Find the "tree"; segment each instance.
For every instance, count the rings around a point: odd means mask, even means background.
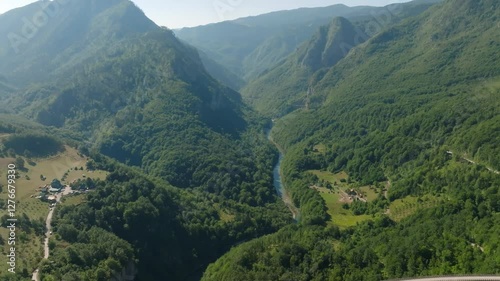
[[[63,186],[59,180],[58,179],[54,179],[51,183],[51,187],[54,188],[59,189],[63,188]]]
[[[17,158],[16,156],[15,163],[16,167],[21,170],[25,170],[26,169],[25,166],[25,162],[23,158],[18,156]]]
[[[31,158],[33,155],[29,150],[25,149],[23,153],[24,156],[28,158]]]
[[[56,279],[51,275],[45,275],[42,280],[45,281],[55,281]]]
[[[56,242],[54,240],[50,240],[48,245],[50,250],[54,250],[56,246]]]

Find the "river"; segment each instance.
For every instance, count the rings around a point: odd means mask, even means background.
[[[283,174],[282,176],[281,165],[284,157],[283,150],[279,146],[273,139],[271,133],[271,129],[269,129],[267,133],[267,137],[270,142],[278,149],[279,153],[279,157],[278,161],[274,167],[273,172],[273,184],[275,189],[277,193],[288,208],[292,214],[293,218],[297,223],[300,219],[300,210],[296,207],[284,184],[282,180]]]

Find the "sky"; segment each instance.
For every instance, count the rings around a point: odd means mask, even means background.
[[[161,26],[166,26],[172,29],[202,25],[226,20],[230,20],[242,17],[266,13],[274,11],[292,9],[303,7],[319,7],[332,5],[341,3],[350,6],[368,5],[373,6],[384,6],[393,3],[407,2],[410,0],[133,0],[145,13],[148,17]],[[36,1],[32,0],[0,0],[0,14],[17,7],[23,6]]]

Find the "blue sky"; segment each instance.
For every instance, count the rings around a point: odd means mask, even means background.
[[[133,0],[146,14],[150,18],[159,25],[166,26],[170,28],[176,28],[200,25],[243,17],[251,15],[256,15],[279,10],[293,9],[301,7],[318,7],[331,5],[341,3],[351,6],[367,5],[374,6],[382,6],[398,2],[407,2],[410,0]],[[29,4],[36,1],[32,0],[0,0],[0,13],[3,13],[11,9]]]

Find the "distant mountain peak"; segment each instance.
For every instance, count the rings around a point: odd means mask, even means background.
[[[315,70],[325,67],[330,67],[334,65],[339,61],[346,56],[349,51],[354,47],[366,41],[368,37],[363,31],[353,25],[350,21],[343,17],[336,17],[331,21],[329,25],[321,27],[320,29],[307,44],[303,46],[304,49],[298,59],[300,64]]]
[[[74,65],[76,57],[82,61],[93,57],[95,52],[107,44],[118,39],[160,29],[156,24],[146,17],[144,13],[132,2],[128,0],[110,0],[106,1],[94,0],[59,0],[49,1],[43,0],[8,12],[0,16],[0,37],[9,39],[0,41],[0,72],[17,84],[26,82],[43,81],[49,78],[57,68],[69,65]],[[25,75],[28,71],[31,75]],[[66,68],[63,72],[70,70]]]

